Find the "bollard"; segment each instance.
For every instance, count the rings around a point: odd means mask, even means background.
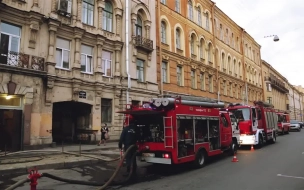
[[[28,170],[29,172],[28,178],[30,179],[30,188],[31,186],[30,190],[37,190],[37,186],[38,184],[37,180],[41,177],[41,175],[36,168],[36,166],[34,169],[30,169]]]

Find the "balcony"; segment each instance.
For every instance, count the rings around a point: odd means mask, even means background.
[[[137,36],[135,37],[134,38],[135,42],[135,46],[138,48],[140,48],[144,49],[144,50],[149,52],[149,53],[153,51],[153,41],[149,39],[144,38],[141,36]]]
[[[290,92],[289,91],[285,86],[285,84],[283,82],[273,75],[269,75],[271,76],[266,77],[268,76],[265,76],[265,82],[269,81],[267,82],[270,83],[272,88],[276,89],[281,92],[286,93]]]
[[[21,69],[40,71],[45,71],[44,58],[32,55],[22,53],[18,52],[8,51],[4,50],[0,50],[0,64],[2,65],[6,65],[17,68],[23,68]]]

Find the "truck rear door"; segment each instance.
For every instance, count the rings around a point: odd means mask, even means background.
[[[221,116],[220,124],[221,128],[221,134],[220,132],[221,140],[221,145],[222,147],[226,147],[229,146],[232,140],[232,132],[230,119],[228,113],[222,113]]]

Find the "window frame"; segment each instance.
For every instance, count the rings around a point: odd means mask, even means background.
[[[191,86],[194,90],[196,87],[195,83],[196,79],[195,81],[196,78],[195,76],[196,74],[196,73],[194,69],[191,69],[190,75],[191,77]]]
[[[162,61],[162,82],[164,83],[168,83],[168,62]]]
[[[136,36],[143,36],[143,24],[142,19],[138,14],[137,19],[135,25],[136,32]],[[138,34],[139,29],[138,31],[139,28],[140,30],[140,34]],[[140,23],[139,21],[140,18]]]
[[[181,49],[181,32],[179,28],[177,28],[175,32],[176,34],[176,47],[177,49]]]
[[[214,76],[210,75],[208,76],[208,80],[209,92],[213,93],[213,77]]]
[[[68,40],[64,38],[59,37],[57,37],[56,40],[59,38],[59,39],[64,40],[69,42],[69,47],[70,49],[67,49],[60,47],[59,48],[56,42],[56,49],[55,47],[56,53],[56,63],[55,68],[66,70],[70,70],[71,55],[71,40]],[[64,55],[63,57],[64,54],[63,54],[65,51],[68,52],[69,57],[68,64],[68,68],[64,68],[63,65],[63,59]],[[60,49],[61,51],[61,65],[59,66],[57,66],[57,49]]]
[[[188,0],[188,4],[187,2],[188,8],[188,16],[191,21],[193,21],[193,4],[192,0]]]
[[[182,68],[183,70],[182,66],[177,66],[177,71],[176,69],[177,75],[177,85],[179,86],[183,86],[182,77]],[[179,79],[181,80],[178,80]]]
[[[201,90],[205,90],[205,77],[204,79],[205,75],[202,71],[200,74],[200,84]]]
[[[198,25],[201,26],[202,26],[202,14],[201,9],[198,5],[198,11],[197,9],[198,15],[198,19],[197,17],[198,21]]]
[[[181,12],[180,5],[180,0],[175,0],[175,11],[179,13]]]
[[[144,74],[145,70],[145,60],[141,59],[137,59],[136,62],[136,74],[138,82],[145,82],[145,72]],[[141,78],[140,80],[141,77],[138,75],[142,74],[142,80]],[[140,65],[139,64],[140,61],[142,64],[142,66]]]
[[[113,32],[113,4],[109,1],[105,1],[105,7],[102,14],[103,18],[102,29],[106,31]],[[106,4],[112,5],[111,6],[111,12],[108,10],[106,10]],[[107,24],[111,23],[111,25],[110,26]],[[110,15],[111,17],[111,18],[109,17]],[[109,21],[111,22],[108,22]]]
[[[85,71],[81,71],[82,73],[86,73],[91,74],[93,73],[93,62],[94,64],[93,59],[93,54],[94,48],[90,46],[83,44],[80,46],[86,46],[90,48],[91,48],[92,52],[92,55],[91,55],[81,52],[81,57],[84,56],[85,58]],[[88,71],[88,58],[91,58],[90,67],[91,71]],[[80,60],[82,66],[82,57]]]
[[[92,4],[86,0],[82,0],[82,23],[92,26],[94,25],[94,16],[95,8],[95,4],[94,2],[96,1],[91,1],[94,3]],[[91,19],[89,19],[89,15],[91,12]],[[89,9],[89,6],[93,7],[92,8],[92,10]],[[86,7],[83,6],[86,5]]]
[[[1,26],[0,29],[0,43],[1,41],[1,35],[4,34],[2,35],[7,35],[9,37],[8,42],[8,50],[7,50],[9,54],[10,51],[14,52],[16,52],[11,50],[12,44],[11,46],[12,40],[12,38],[17,38],[18,40],[18,45],[17,50],[19,50],[15,53],[19,53],[20,52],[21,38],[22,31],[22,27],[20,26],[5,22],[0,22],[0,27],[2,23],[16,27],[20,28],[19,29],[19,31],[20,35],[18,36],[14,34],[12,34],[5,32],[2,31]]]
[[[113,77],[113,67],[112,54],[114,54],[110,51],[104,50],[102,50],[102,56],[103,54],[103,52],[108,52],[110,53],[110,57],[111,59],[109,60],[104,58],[104,57],[103,55],[102,58],[102,69],[104,73],[103,74],[104,77]],[[107,65],[110,65],[110,74],[111,72],[110,76],[107,75],[107,71],[105,66]]]
[[[167,31],[166,22],[165,21],[161,21],[161,42],[166,44],[167,42],[167,38],[166,33],[167,35],[166,29]]]
[[[104,123],[111,123],[113,120],[113,99],[105,98],[101,98],[101,122]],[[105,117],[103,113],[104,113],[104,108],[108,108],[110,110],[106,110],[106,111],[108,115],[107,117],[108,117],[107,119],[103,118]],[[109,104],[104,104],[104,102],[106,102]]]

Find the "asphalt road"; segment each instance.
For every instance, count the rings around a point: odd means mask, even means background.
[[[260,149],[254,151],[246,150],[240,150],[237,156],[239,163],[231,162],[232,157],[224,156],[217,157],[202,169],[189,169],[188,165],[177,167],[156,167],[145,164],[140,164],[139,177],[137,182],[131,185],[119,188],[122,190],[155,190],[159,189],[166,190],[175,190],[184,189],[200,190],[204,189],[213,190],[283,190],[304,190],[304,132],[291,132],[289,135],[279,136],[275,144],[270,144]],[[93,181],[103,181],[111,175],[111,171],[106,171],[103,166],[89,166],[91,167],[76,168],[61,170],[46,171],[62,177]],[[96,187],[83,186],[66,184],[43,178],[39,180],[38,190],[85,190],[96,189]],[[10,182],[22,179],[25,176],[15,176]],[[22,187],[16,189],[18,190],[29,190],[28,184]]]

